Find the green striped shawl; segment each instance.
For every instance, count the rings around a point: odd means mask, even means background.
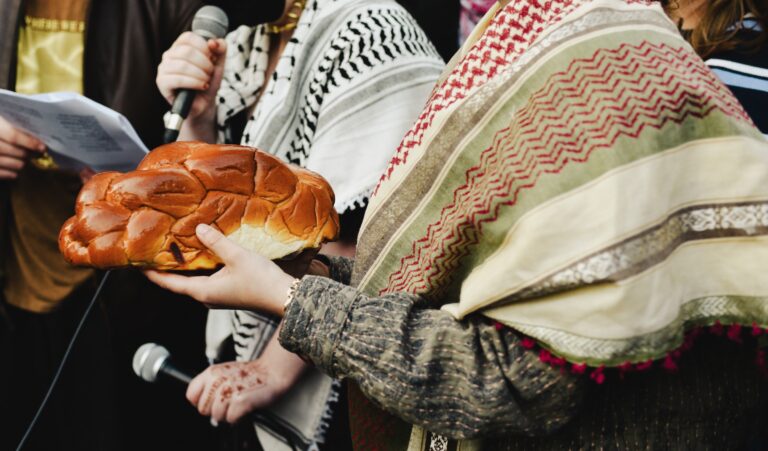
[[[371,202],[360,237],[354,282],[370,295],[402,291],[421,295],[459,318],[478,312],[533,337],[547,348],[573,362],[609,366],[661,357],[681,344],[684,331],[691,326],[719,322],[768,325],[768,279],[760,274],[768,259],[768,145],[733,96],[703,64],[657,5],[608,1],[562,3],[559,14],[542,10],[541,31],[535,32],[537,20],[520,15],[520,4],[513,2],[492,19],[487,29],[451,69],[397,154]],[[514,26],[529,19],[530,36]]]
[[[400,291],[417,294],[460,319],[479,313],[535,338],[541,346],[573,363],[613,366],[662,358],[682,344],[687,328],[719,323],[768,326],[768,278],[761,273],[768,264],[768,143],[753,125],[741,106],[683,39],[658,4],[617,0],[536,2],[520,0],[491,12],[446,71],[420,118],[404,140],[371,201],[360,236],[353,283],[371,296]],[[413,450],[433,445],[417,427],[410,437]]]

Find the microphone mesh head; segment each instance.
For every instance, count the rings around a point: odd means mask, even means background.
[[[229,21],[225,12],[221,9],[217,7],[208,5],[199,9],[195,15],[192,24],[192,31],[197,34],[207,39],[221,38],[225,36],[229,27]]]
[[[154,343],[147,343],[138,348],[133,359],[133,369],[136,375],[146,381],[152,383],[156,381],[160,368],[170,355],[169,351],[164,347]]]

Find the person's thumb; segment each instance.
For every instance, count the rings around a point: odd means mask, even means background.
[[[236,263],[240,256],[243,249],[239,246],[225,237],[221,232],[210,226],[205,224],[199,224],[196,228],[196,234],[199,240],[209,249],[220,258],[225,265],[230,266]]]

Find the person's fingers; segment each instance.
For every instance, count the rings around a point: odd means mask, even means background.
[[[209,90],[210,95],[215,96],[217,94],[222,82],[224,71],[224,63],[217,63],[213,74],[211,78],[210,87],[210,92]]]
[[[211,77],[210,86],[207,95],[214,98],[220,87],[223,78],[226,56],[226,42],[222,39],[217,40],[210,40],[209,45],[212,49],[212,61],[214,65],[214,69]]]
[[[204,416],[209,416],[215,390],[212,387],[212,383],[207,383],[205,386],[196,406],[199,413]]]
[[[165,64],[174,61],[181,61],[186,62],[209,74],[213,72],[214,66],[212,59],[214,59],[216,55],[200,52],[199,50],[185,46],[167,52],[162,59],[161,64]]]
[[[234,424],[251,412],[253,409],[248,399],[240,394],[236,394],[229,403],[225,418],[227,423]]]
[[[219,231],[205,224],[199,224],[196,229],[196,234],[199,240],[222,260],[224,264],[230,266],[235,265],[242,256],[243,249],[239,246],[227,238]]]
[[[211,418],[215,421],[220,423],[225,420],[232,394],[230,385],[228,383],[224,383],[215,393],[211,409]]]
[[[17,158],[4,156],[0,156],[0,168],[7,170],[19,172],[23,168],[25,164],[24,160]]]
[[[156,79],[156,83],[161,94],[169,103],[173,103],[178,89],[189,89],[198,91],[207,89],[207,83],[190,78],[174,75],[167,76],[159,73]]]
[[[165,100],[170,104],[172,104],[175,98],[175,94],[174,90],[171,86],[167,84],[170,80],[168,77],[165,77],[158,71],[155,82],[158,89]]]
[[[156,81],[161,92],[166,99],[170,100],[169,97],[175,97],[175,91],[179,89],[188,89],[200,91],[207,90],[210,82],[185,75],[177,74],[165,75],[167,74],[158,74]]]
[[[210,85],[210,78],[216,68],[211,60],[212,54],[204,41],[202,48],[186,44],[176,44],[164,53],[157,72],[156,83],[162,95],[169,103],[173,102],[178,89],[206,90]],[[201,70],[205,75],[200,75]],[[193,36],[201,39],[199,36]]]
[[[212,64],[209,71],[197,65],[193,64],[186,60],[180,59],[172,59],[163,62],[162,74],[165,76],[181,75],[196,79],[205,82],[209,82],[214,69]]]
[[[162,61],[164,62],[172,60],[181,60],[186,61],[210,73],[213,69],[213,64],[212,60],[215,56],[215,54],[207,48],[201,49],[186,45],[182,45],[168,50],[163,56]]]
[[[192,405],[197,406],[199,402],[207,381],[209,376],[207,370],[194,378],[189,384],[186,391],[186,398]]]
[[[218,39],[208,39],[207,44],[208,48],[214,58],[215,59],[218,55],[218,51],[220,44]]]
[[[232,397],[229,403],[225,418],[227,422],[233,424],[252,412],[257,409],[263,408],[271,404],[275,399],[275,397],[266,386],[260,386],[243,392],[237,393]]]
[[[18,173],[16,172],[3,169],[0,169],[0,180],[13,180],[17,178],[18,177]]]
[[[209,277],[203,276],[188,277],[175,274],[163,273],[152,270],[148,270],[144,272],[147,278],[162,288],[184,295],[190,296],[201,302],[205,302],[208,298]]]
[[[205,416],[210,416],[214,400],[220,387],[225,381],[223,377],[217,377],[209,384],[207,384],[201,397],[200,398],[197,406],[199,413]]]
[[[45,151],[46,147],[40,140],[20,130],[4,120],[0,124],[0,140],[20,148],[40,152]]]
[[[207,48],[207,40],[201,36],[191,31],[188,31],[181,34],[176,40],[173,45],[173,47],[184,45],[188,45],[202,50]]]
[[[223,62],[223,58],[226,56],[227,50],[227,45],[226,40],[220,38],[213,40],[209,40],[209,48],[213,56],[218,60]]]
[[[27,150],[4,141],[0,140],[0,155],[3,155],[15,158],[24,159],[28,157],[30,152]]]
[[[319,276],[327,278],[330,278],[330,268],[320,261],[316,259],[313,259],[308,266],[306,274],[309,275]]]

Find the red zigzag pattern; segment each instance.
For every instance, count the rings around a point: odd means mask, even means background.
[[[483,85],[505,67],[517,59],[543,31],[544,27],[557,22],[564,16],[586,1],[562,0],[546,1],[541,3],[537,0],[526,2],[512,2],[501,11],[491,23],[483,36],[471,49],[461,63],[457,65],[441,85],[436,87],[424,110],[413,127],[404,138],[380,180],[379,185],[390,177],[395,168],[407,161],[410,151],[421,144],[425,131],[430,128],[436,114],[456,102],[465,98],[470,91]]]
[[[389,179],[396,167],[405,163],[411,151],[421,145],[425,131],[431,127],[436,114],[465,98],[470,91],[482,86],[507,66],[514,62],[538,37],[545,28],[554,24],[583,4],[589,3],[589,0],[552,0],[541,3],[537,0],[531,0],[527,2],[512,2],[505,7],[490,24],[485,33],[470,50],[465,58],[453,70],[440,86],[436,87],[426,105],[425,109],[404,138],[382,176],[374,192],[375,196],[382,183]],[[654,0],[625,0],[626,4],[652,4]]]
[[[637,46],[625,44],[614,50],[600,49],[592,58],[575,60],[562,72],[553,75],[539,92],[531,97],[524,108],[518,111],[512,126],[497,133],[492,146],[483,151],[478,165],[467,170],[465,183],[454,191],[452,202],[442,209],[440,220],[428,226],[426,235],[413,243],[410,255],[403,257],[399,269],[390,275],[388,286],[380,292],[403,291],[426,294],[438,298],[450,283],[452,272],[459,267],[460,261],[480,239],[484,223],[496,220],[502,206],[516,205],[521,192],[534,187],[543,173],[558,173],[569,163],[585,162],[596,149],[609,149],[620,136],[636,138],[648,127],[658,129],[670,122],[679,123],[690,117],[702,118],[715,109],[749,123],[750,119],[730,93],[689,49],[645,42]]]

